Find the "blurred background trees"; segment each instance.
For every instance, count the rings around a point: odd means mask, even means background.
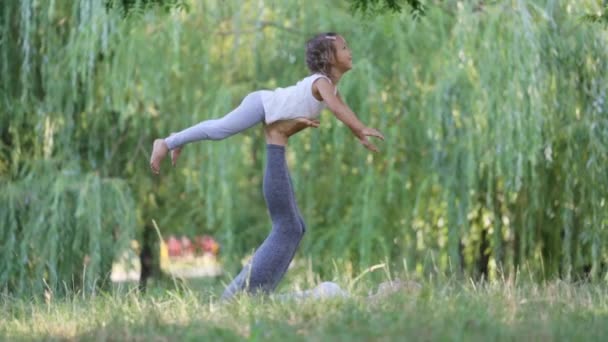
[[[175,169],[165,162],[159,178],[151,175],[147,165],[153,139],[231,110],[251,90],[289,85],[306,75],[303,43],[319,30],[343,33],[353,51],[355,68],[338,85],[346,101],[366,123],[385,132],[380,154],[369,154],[329,112],[322,114],[322,127],[299,134],[290,145],[288,158],[300,207],[309,228],[298,255],[310,257],[319,272],[331,272],[334,262],[349,261],[360,270],[383,260],[421,274],[438,271],[486,278],[523,271],[536,277],[605,277],[608,174],[604,171],[607,159],[607,32],[603,25],[579,20],[587,14],[604,15],[601,1],[420,2],[416,1],[370,1],[369,7],[356,7],[360,1],[319,3],[316,7],[289,0],[261,1],[142,1],[52,1],[26,0],[2,2],[0,9],[0,287],[12,293],[90,289],[106,279],[111,262],[134,238],[152,244],[158,240],[150,225],[154,218],[163,234],[212,234],[221,244],[228,272],[237,272],[240,258],[260,243],[271,227],[261,192],[265,143],[259,127],[224,141],[188,145]],[[372,11],[389,4],[398,4],[393,10]]]

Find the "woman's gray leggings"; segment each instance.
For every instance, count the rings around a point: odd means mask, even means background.
[[[272,229],[269,235],[253,255],[252,260],[237,276],[227,288],[221,298],[228,299],[240,291],[255,293],[267,293],[275,289],[279,282],[283,277],[293,257],[306,229],[304,222],[301,216],[294,196],[293,187],[285,158],[285,146],[267,144],[267,158],[263,184],[264,195],[272,223]]]
[[[188,143],[200,140],[220,140],[245,130],[265,120],[265,113],[261,97],[261,94],[264,90],[253,92],[247,95],[238,107],[220,119],[214,119],[203,121],[168,137],[164,139],[169,149],[171,150],[184,145]]]

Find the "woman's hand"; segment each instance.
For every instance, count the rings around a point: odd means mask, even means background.
[[[314,120],[305,118],[296,118],[289,120],[281,120],[265,126],[265,132],[266,138],[268,143],[273,144],[282,145],[286,145],[289,137],[297,133],[306,128],[311,127],[315,128],[319,127],[320,123],[318,120]]]

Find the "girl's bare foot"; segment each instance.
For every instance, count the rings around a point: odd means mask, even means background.
[[[160,164],[167,154],[169,150],[166,144],[163,139],[156,139],[153,144],[153,148],[150,159],[150,166],[153,173],[158,174],[160,173]]]

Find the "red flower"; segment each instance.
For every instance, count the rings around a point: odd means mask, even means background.
[[[168,255],[171,257],[181,256],[182,252],[182,246],[179,240],[177,240],[172,234],[166,242],[168,251]]]

